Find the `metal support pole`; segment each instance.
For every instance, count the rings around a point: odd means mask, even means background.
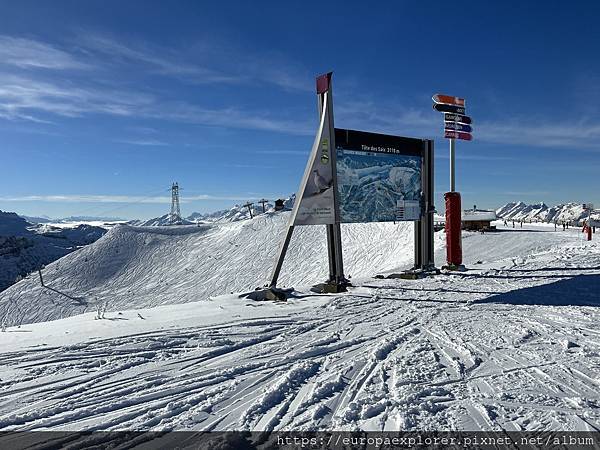
[[[336,259],[335,266],[335,280],[338,284],[347,282],[344,273],[343,260],[341,238],[341,228],[340,223],[333,224],[333,231],[335,254]]]
[[[329,224],[331,225],[326,225],[327,239],[327,244],[329,267],[329,276],[328,281],[334,281],[336,274],[336,259],[335,255],[334,232],[334,224]]]
[[[422,269],[423,265],[422,240],[422,233],[421,220],[419,220],[414,222],[414,270]]]
[[[338,214],[339,210],[339,200],[337,192],[338,188],[336,166],[337,154],[335,142],[335,134],[333,110],[333,104],[332,89],[330,85],[328,100],[329,120],[330,150],[330,156],[332,167],[334,199],[335,223],[331,226],[332,240],[333,240],[334,272],[335,276],[333,280],[336,284],[342,284],[347,281],[344,274],[341,231],[340,219]]]
[[[289,246],[292,236],[294,228],[294,225],[290,225],[286,233],[286,236],[280,248],[278,257],[276,265],[273,271],[269,287],[272,288],[276,287],[278,280],[283,264],[285,255]]]
[[[455,192],[455,139],[450,139],[450,192]]]
[[[341,283],[345,281],[341,240],[341,229],[337,212],[339,210],[337,194],[334,193],[335,224],[327,225],[327,239],[329,263],[329,282]],[[330,85],[327,97],[327,105],[324,104],[325,95],[321,93],[318,97],[319,115],[322,114],[323,108],[327,107],[329,111],[329,122],[324,125],[329,128],[330,143],[329,144],[330,157],[333,168],[333,189],[337,190],[336,158],[335,135],[333,111],[332,89]]]
[[[328,281],[335,281],[337,269],[336,266],[336,255],[335,236],[334,224],[329,224],[331,225],[326,225],[327,243],[328,252],[329,272],[329,276]],[[318,104],[318,109],[319,117],[321,116],[325,107],[324,98],[325,100],[325,94],[320,94],[317,96]],[[329,123],[326,123],[325,126],[329,128]],[[333,151],[330,145],[330,152]],[[333,113],[330,109],[330,115]],[[331,96],[331,90],[329,96]]]
[[[422,180],[424,201],[423,208],[424,206],[423,216],[421,220],[422,260],[422,269],[429,270],[435,266],[434,257],[434,170],[433,163],[434,165],[433,141],[429,140],[424,142]]]

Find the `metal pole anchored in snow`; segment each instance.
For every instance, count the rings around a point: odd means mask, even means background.
[[[450,192],[455,192],[456,187],[455,184],[455,139],[449,139],[450,153]]]
[[[243,205],[243,206],[248,208],[249,214],[251,220],[253,217],[253,215],[251,207],[252,207],[253,203],[249,202]]]
[[[269,201],[265,199],[261,199],[258,203],[262,204],[262,209],[263,215],[266,211],[265,204]]]
[[[446,210],[446,232],[447,268],[452,269],[463,268],[462,263],[461,232],[461,201],[460,194],[456,191],[455,174],[455,139],[472,141],[472,121],[470,117],[465,115],[465,99],[447,95],[437,94],[432,97],[434,110],[444,113],[444,137],[450,140],[450,190],[445,194]]]

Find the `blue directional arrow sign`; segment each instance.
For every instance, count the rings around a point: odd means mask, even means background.
[[[445,121],[444,124],[445,129],[459,131],[470,132],[472,131],[472,127],[468,125],[459,123],[457,122],[451,122]]]
[[[472,121],[471,117],[463,115],[457,114],[452,114],[446,113],[444,119],[445,121],[450,122],[459,122],[465,124],[470,124],[473,122]]]

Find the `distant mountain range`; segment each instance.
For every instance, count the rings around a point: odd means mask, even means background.
[[[45,265],[50,263],[81,247],[94,242],[105,234],[107,230],[100,227],[82,224],[76,226],[58,227],[46,224],[33,224],[15,213],[0,211],[0,291],[5,289],[23,277]]]
[[[555,222],[560,223],[564,221],[579,223],[588,217],[588,212],[583,208],[583,204],[579,203],[569,203],[561,204],[550,207],[544,203],[531,204],[527,204],[523,202],[512,202],[506,204],[496,210],[496,215],[500,218],[508,220],[521,220],[537,222],[547,222],[551,223]],[[592,218],[600,220],[600,211],[597,210],[592,213]]]
[[[52,218],[45,216],[35,217],[37,216],[33,216],[19,215],[24,219],[33,224],[52,223],[58,223],[81,222],[107,222],[124,221],[124,219],[116,217],[107,217],[85,216],[71,216],[63,218]]]

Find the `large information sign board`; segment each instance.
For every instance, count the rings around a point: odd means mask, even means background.
[[[343,129],[335,129],[336,160],[337,185],[340,222],[346,223],[400,221],[414,221],[421,219],[422,173],[423,140]]]

